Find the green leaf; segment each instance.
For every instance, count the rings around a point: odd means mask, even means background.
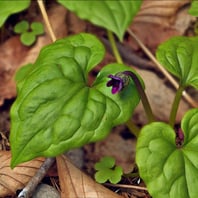
[[[198,107],[187,112],[182,120],[181,127],[184,134],[184,141],[181,147],[176,146],[175,139],[175,133],[173,129],[168,125],[160,122],[152,123],[144,127],[141,131],[137,144],[137,150],[136,161],[139,168],[140,175],[145,182],[150,194],[154,198],[173,198],[177,197],[184,198],[190,197],[191,198],[196,198],[198,193],[198,179],[198,132]]]
[[[44,28],[42,23],[38,22],[34,22],[31,24],[31,28],[34,34],[36,35],[40,35],[44,33]]]
[[[36,37],[34,33],[32,32],[26,32],[22,34],[21,33],[20,39],[23,44],[27,46],[29,46],[33,44],[36,40]]]
[[[20,82],[24,82],[23,81],[26,76],[31,71],[32,67],[33,64],[28,64],[20,68],[20,70],[18,70],[15,76],[15,80],[19,85]]]
[[[162,65],[171,73],[180,79],[180,83],[184,87],[188,86],[192,86],[198,89],[198,55],[197,57],[198,49],[198,37],[191,37],[193,38],[185,37],[173,37],[164,43],[160,45],[158,49],[157,50],[157,58]]]
[[[105,168],[113,168],[115,165],[115,159],[112,157],[104,157],[100,160],[101,161],[95,164],[95,169],[97,170],[101,170]]]
[[[140,8],[142,1],[143,0],[130,1],[126,1],[120,0],[114,1],[104,0],[98,1],[76,0],[77,1],[70,0],[64,1],[66,0],[59,0],[57,1],[68,9],[76,13],[80,18],[85,19],[91,22],[96,25],[100,26],[109,30],[115,33],[121,41],[123,38],[123,36],[126,30],[132,21],[134,17]]]
[[[198,1],[197,0],[193,0],[191,4],[191,6],[189,10],[188,9],[188,13],[194,16],[198,16]]]
[[[1,0],[0,3],[0,27],[1,27],[9,16],[15,13],[20,12],[24,10],[29,7],[30,3],[30,0]]]
[[[15,25],[14,30],[15,33],[23,33],[28,31],[29,27],[29,23],[25,20],[24,20],[20,22]]]
[[[139,102],[139,97],[133,81],[118,94],[114,95],[111,94],[111,88],[106,86],[109,79],[107,76],[122,71],[129,70],[134,71],[125,65],[117,64],[112,64],[108,65],[102,69],[93,85],[89,85],[88,80],[88,73],[103,59],[105,51],[103,45],[95,36],[88,34],[80,34],[59,40],[52,44],[47,46],[42,49],[38,58],[22,82],[17,84],[18,96],[11,109],[11,133],[10,137],[12,156],[11,166],[13,167],[22,162],[27,161],[39,156],[56,156],[70,149],[83,146],[88,143],[98,141],[105,138],[108,134],[112,127],[125,122],[130,118],[133,111]]]
[[[103,157],[99,162],[95,164],[95,169],[98,171],[95,174],[95,180],[99,183],[104,183],[109,180],[110,182],[114,184],[118,183],[121,179],[123,172],[122,168],[119,166],[115,166],[115,159],[112,157]]]
[[[104,182],[108,181],[109,177],[110,174],[111,176],[112,170],[108,169],[103,169],[105,170],[97,171],[94,176],[95,180],[99,183],[106,183]]]
[[[116,183],[120,182],[121,179],[123,174],[123,170],[122,167],[118,166],[116,166],[112,173],[110,178],[109,179],[110,182],[114,184],[118,184]]]

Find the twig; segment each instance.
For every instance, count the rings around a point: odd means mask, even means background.
[[[31,179],[23,190],[19,193],[18,198],[29,198],[32,194],[37,186],[46,174],[49,169],[55,161],[55,158],[46,158],[46,159],[37,172]]]
[[[134,189],[147,191],[147,188],[145,187],[138,186],[132,185],[118,184],[114,184],[107,183],[103,184],[106,186],[115,187],[123,188]]]
[[[46,10],[44,5],[43,0],[37,0],[37,2],[41,11],[44,21],[48,30],[50,36],[53,42],[56,41],[56,37],[54,33],[48,17]]]
[[[129,29],[127,31],[130,35],[131,36],[133,37],[142,49],[147,55],[156,65],[160,70],[167,78],[176,89],[178,89],[179,86],[177,82],[166,70],[156,59],[153,55],[148,49],[134,33]],[[183,91],[182,95],[183,95],[187,102],[193,107],[198,107],[198,103],[191,98],[186,92],[187,91]]]

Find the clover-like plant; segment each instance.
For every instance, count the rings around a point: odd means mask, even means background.
[[[108,181],[108,179],[111,183],[115,184],[119,182],[121,180],[123,172],[122,167],[116,165],[115,163],[115,159],[112,157],[103,157],[100,161],[95,164],[95,170],[97,170],[97,172],[95,174],[95,180],[99,183],[104,183]]]
[[[28,46],[32,45],[36,40],[36,36],[41,35],[44,33],[44,28],[42,23],[38,22],[33,22],[30,24],[25,20],[22,21],[16,24],[14,28],[14,32],[18,34],[21,34],[20,37],[21,42],[25,45]]]

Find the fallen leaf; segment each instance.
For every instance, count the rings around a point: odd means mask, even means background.
[[[137,15],[134,19],[132,24],[130,28],[131,28],[145,45],[153,52],[155,51],[157,46],[164,41],[173,36],[179,35],[183,35],[184,33],[195,18],[187,13],[188,7],[186,7],[190,2],[190,0],[176,1],[171,0],[151,1],[145,0],[142,5],[140,10]],[[136,51],[139,47],[133,39],[129,39],[129,43]]]
[[[9,99],[15,97],[16,95],[16,88],[15,84],[14,77],[16,70],[20,68],[22,66],[29,63],[34,63],[42,47],[52,42],[49,36],[46,32],[47,32],[46,27],[45,29],[45,33],[43,36],[39,36],[37,39],[36,44],[29,48],[22,45],[22,44],[19,39],[19,36],[15,36],[11,38],[1,45],[0,48],[1,53],[0,54],[0,106],[3,104],[5,99]],[[53,9],[52,9],[48,11],[49,19],[51,23],[53,30],[57,38],[61,38],[65,36],[67,33],[67,29],[65,21],[65,17],[67,12],[65,8],[63,6],[57,5],[59,6],[53,6]],[[38,16],[37,21],[42,21],[41,16]]]
[[[179,9],[190,2],[190,0],[175,1],[171,0],[167,0],[155,1],[145,0],[142,5],[140,10],[134,20],[134,24],[136,22],[141,22],[154,23],[166,27],[164,26],[168,27],[173,24],[176,17],[176,14]]]
[[[44,158],[38,158],[28,162],[24,163],[21,164],[13,169],[10,168],[11,154],[9,151],[0,151],[0,162],[1,160],[0,169],[0,197],[2,197],[10,195],[15,195],[17,190],[20,189],[22,189],[28,182],[31,178],[37,171],[40,167],[43,162],[44,162]]]
[[[2,105],[4,100],[5,99],[9,99],[16,95],[15,87],[15,83],[14,82],[13,77],[17,68],[22,60],[25,55],[26,57],[27,51],[27,47],[23,46],[20,41],[18,36],[14,37],[13,37],[1,45],[0,48],[1,53],[0,54],[0,82],[1,80],[0,87],[0,105]]]
[[[74,197],[87,198],[99,198],[103,197],[114,198],[120,198],[122,197],[101,185],[97,183],[84,173],[73,165],[64,155],[63,155],[56,157],[58,171],[60,184],[61,188],[61,197],[74,198]]]

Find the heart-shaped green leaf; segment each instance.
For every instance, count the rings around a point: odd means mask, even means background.
[[[20,39],[22,43],[26,46],[30,46],[36,41],[36,37],[34,33],[35,32],[26,32],[22,34],[21,33]]]
[[[129,1],[118,0],[114,1],[104,0],[98,1],[76,0],[77,1],[70,0],[64,1],[66,0],[59,0],[57,1],[68,9],[76,13],[80,18],[85,19],[91,22],[96,25],[103,27],[115,33],[121,41],[123,38],[123,36],[126,30],[132,21],[134,17],[140,8],[142,1],[143,0]]]
[[[33,22],[30,27],[31,27],[32,30],[35,35],[40,35],[44,33],[44,27],[42,23],[38,22]]]
[[[185,87],[186,86],[192,86],[198,89],[198,55],[197,57],[198,49],[198,37],[194,37],[190,38],[186,37],[173,37],[164,43],[160,45],[158,49],[157,50],[157,58],[159,61],[167,70],[180,79],[180,84]]]
[[[38,156],[56,156],[72,148],[80,147],[85,144],[103,139],[107,136],[113,126],[126,122],[130,117],[134,109],[139,102],[139,96],[135,87],[132,81],[119,94],[111,95],[111,88],[107,87],[108,75],[127,70],[134,71],[125,65],[117,64],[110,64],[102,69],[93,85],[88,85],[88,73],[104,58],[104,48],[101,42],[95,36],[88,34],[80,34],[59,40],[52,44],[43,48],[35,64],[29,65],[27,69],[20,73],[17,84],[18,96],[11,109],[11,134],[10,138],[12,155],[12,168],[23,161],[27,161]]]
[[[198,16],[198,1],[196,0],[192,0],[191,5],[191,6],[188,12],[190,12],[188,13],[194,16]]]
[[[24,1],[15,0],[9,1],[11,0],[1,0],[0,3],[0,27],[1,27],[9,16],[15,13],[22,11],[27,8],[30,4],[30,0],[22,0]]]
[[[185,198],[189,197],[192,198],[196,198],[198,193],[198,179],[197,181],[198,175],[198,108],[190,110],[186,113],[182,121],[181,126],[182,130],[184,134],[184,141],[181,147],[176,146],[175,139],[175,133],[173,129],[167,124],[158,122],[149,124],[142,129],[139,138],[138,136],[136,161],[138,165],[139,169],[140,175],[145,182],[149,191],[153,198]]]
[[[29,28],[29,24],[28,21],[24,20],[22,21],[21,21],[15,25],[14,30],[15,33],[22,33],[27,32]]]

